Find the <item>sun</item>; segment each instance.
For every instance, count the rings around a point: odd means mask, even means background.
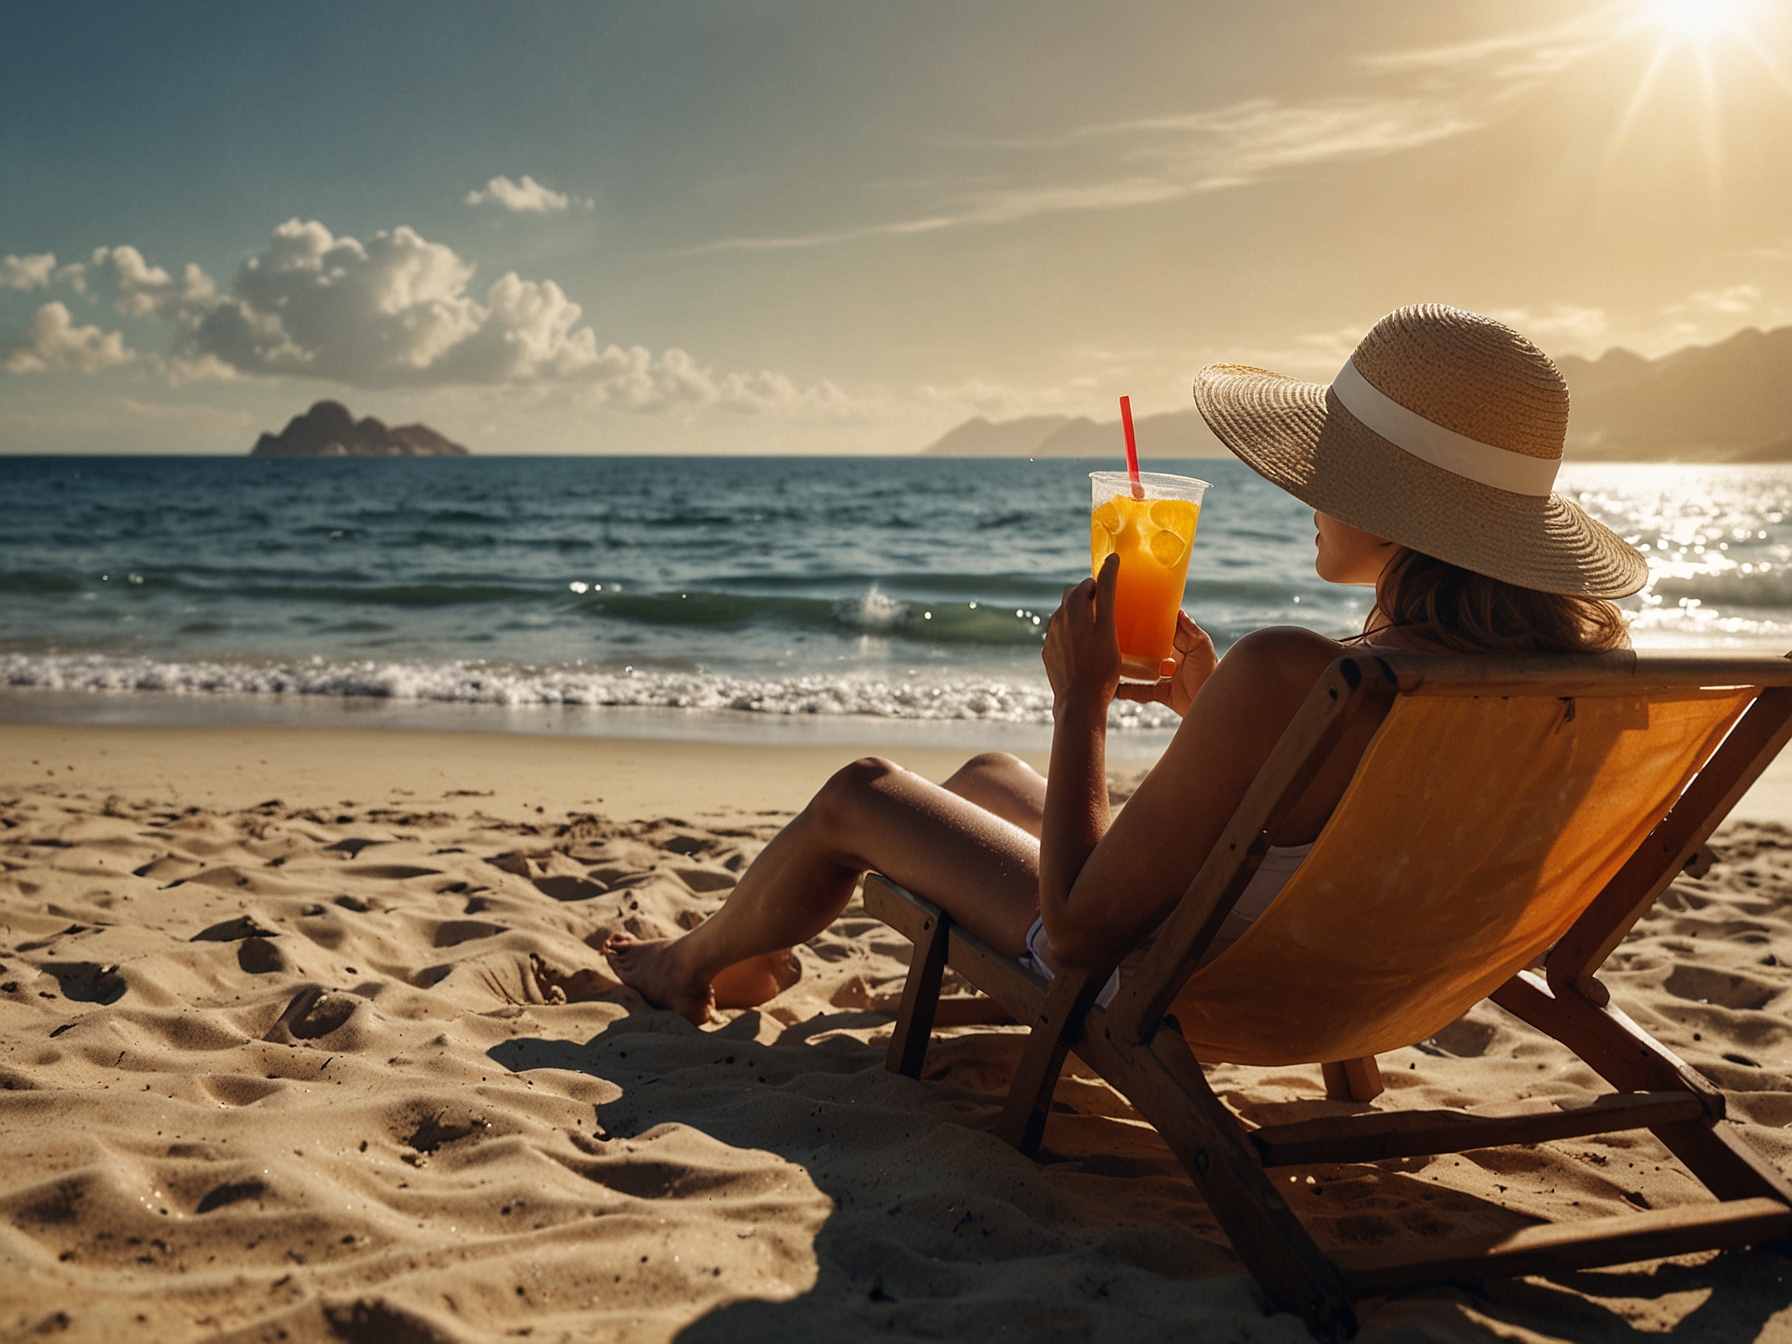
[[[1607,178],[1663,73],[1679,61],[1690,61],[1697,78],[1697,91],[1689,111],[1696,120],[1699,150],[1714,202],[1721,200],[1724,153],[1722,142],[1720,104],[1725,83],[1719,66],[1739,53],[1749,53],[1770,78],[1792,96],[1792,82],[1775,57],[1752,30],[1751,21],[1758,16],[1764,0],[1633,0],[1632,5],[1613,11],[1622,15],[1614,35],[1643,37],[1653,42],[1654,51],[1610,137],[1599,177]]]
[[[1648,21],[1668,31],[1670,35],[1691,39],[1706,39],[1727,31],[1733,31],[1741,25],[1744,6],[1740,0],[1653,0],[1648,12]]]

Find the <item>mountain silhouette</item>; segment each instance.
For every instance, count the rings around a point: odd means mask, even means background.
[[[1767,331],[1744,329],[1714,345],[1686,347],[1652,360],[1622,348],[1611,348],[1596,360],[1570,356],[1556,360],[1571,391],[1571,416],[1565,455],[1569,461],[1792,462],[1792,326]],[[1118,457],[1124,450],[1118,419],[1101,424],[1085,417],[1039,416],[999,423],[978,417],[957,426],[922,453],[935,456]],[[1151,457],[1220,457],[1229,456],[1193,409],[1144,417],[1136,423],[1141,454]]]
[[[1571,405],[1568,457],[1578,460],[1637,461],[1778,462],[1792,460],[1792,326],[1765,332],[1750,327],[1710,346],[1686,347],[1650,361],[1621,347],[1609,350],[1596,361],[1568,357],[1557,361],[1570,387]]]

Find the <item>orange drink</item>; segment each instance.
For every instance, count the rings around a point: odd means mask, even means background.
[[[1135,498],[1129,476],[1123,472],[1091,472],[1092,494],[1091,550],[1093,571],[1098,573],[1108,554],[1119,553],[1120,564],[1115,601],[1115,623],[1122,660],[1122,675],[1129,680],[1158,681],[1161,661],[1170,655],[1202,498],[1208,483],[1191,478],[1155,473],[1140,473],[1143,498]]]

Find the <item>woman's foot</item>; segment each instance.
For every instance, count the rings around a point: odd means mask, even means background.
[[[672,952],[676,939],[643,940],[621,931],[610,934],[600,950],[611,969],[623,983],[635,989],[652,1005],[673,1010],[699,1026],[715,1021],[716,996],[710,984],[700,979],[694,980],[680,969]]]
[[[791,949],[781,949],[728,966],[714,977],[712,988],[715,1006],[722,1009],[741,1009],[755,1007],[766,1002],[793,985],[801,978],[801,966]]]

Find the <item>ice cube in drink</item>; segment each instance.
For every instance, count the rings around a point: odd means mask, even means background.
[[[1170,654],[1205,482],[1157,473],[1141,473],[1145,498],[1135,498],[1125,473],[1092,473],[1091,555],[1093,572],[1098,572],[1109,553],[1121,555],[1115,599],[1115,623],[1122,660],[1122,675],[1129,680],[1157,681],[1162,660]]]

